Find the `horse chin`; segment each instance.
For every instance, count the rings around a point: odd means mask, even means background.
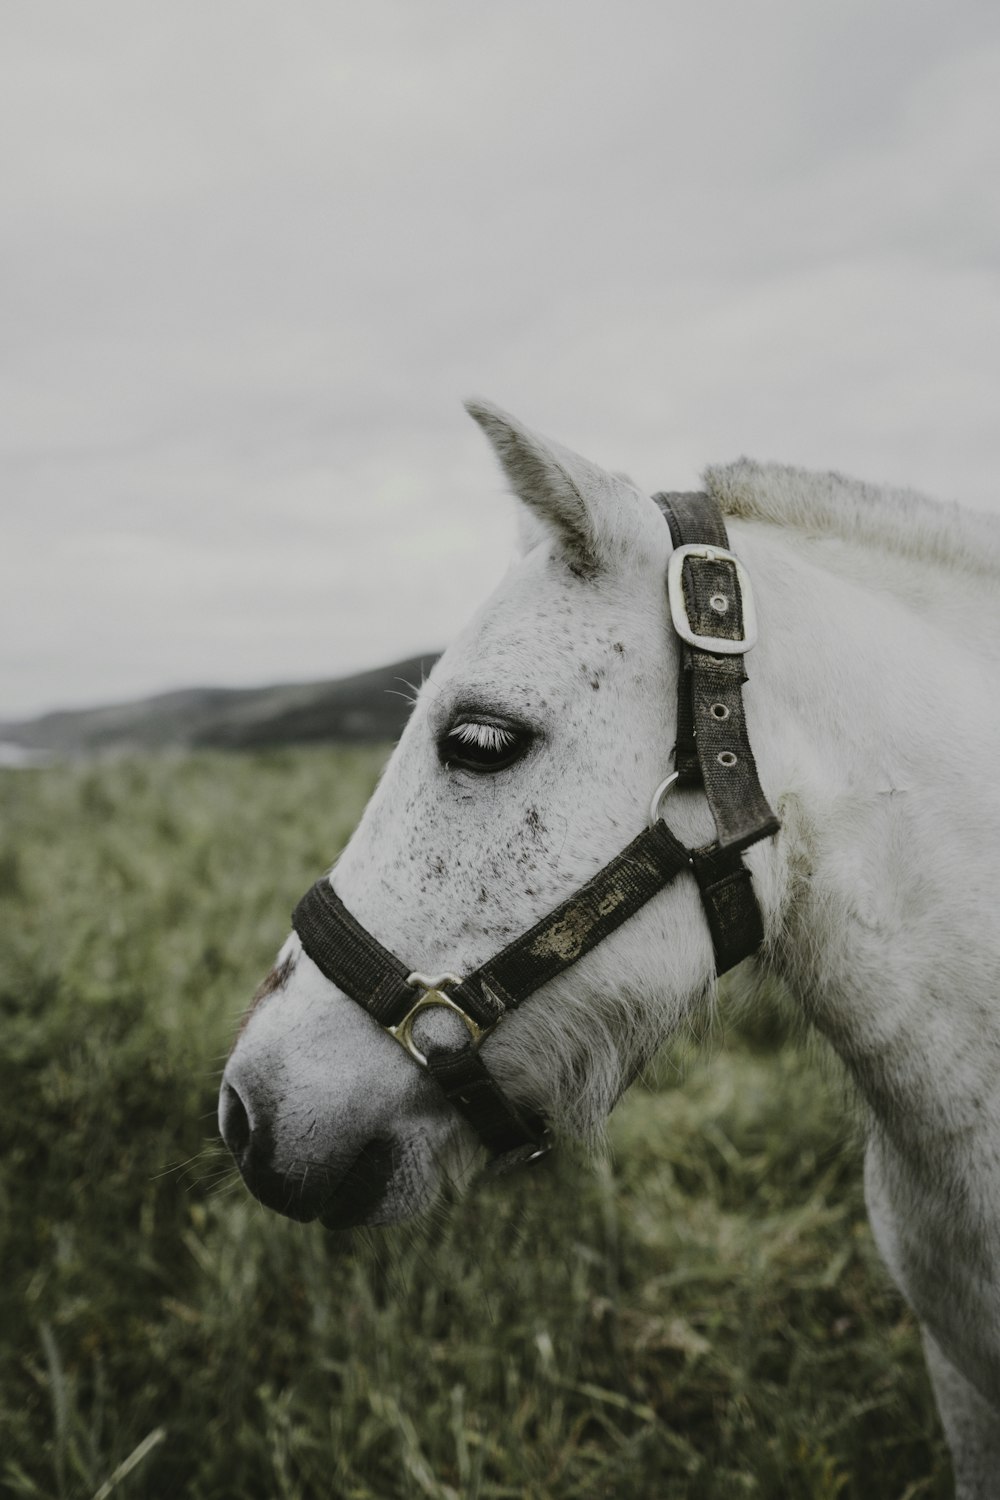
[[[326,1229],[339,1230],[402,1223],[429,1209],[439,1195],[437,1176],[430,1163],[421,1159],[425,1153],[413,1145],[388,1142],[365,1151],[340,1179],[320,1209],[317,1218]]]
[[[318,1214],[318,1222],[326,1229],[334,1231],[399,1224],[411,1220],[429,1208],[437,1195],[430,1193],[415,1194],[392,1183],[386,1185],[369,1182],[345,1192],[338,1190]]]

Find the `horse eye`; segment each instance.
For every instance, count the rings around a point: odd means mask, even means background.
[[[493,772],[506,768],[522,756],[530,745],[531,737],[528,732],[509,725],[479,720],[465,719],[456,722],[439,741],[439,755],[446,768],[456,767],[479,772]]]

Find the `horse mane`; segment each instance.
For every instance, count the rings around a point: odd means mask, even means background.
[[[814,472],[775,463],[763,464],[744,457],[728,465],[709,466],[704,473],[704,484],[726,515],[791,527],[810,534],[829,534],[873,548],[888,550],[898,556],[977,573],[1000,574],[1000,517],[966,508],[955,502],[938,502],[912,490],[875,485],[830,472]]]

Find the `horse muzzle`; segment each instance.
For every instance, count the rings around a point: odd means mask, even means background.
[[[220,1132],[250,1192],[264,1205],[301,1223],[318,1219],[328,1228],[342,1228],[400,1221],[424,1209],[435,1197],[457,1133],[454,1115],[431,1082],[414,1069],[403,1050],[346,997],[331,1005],[329,987],[305,958],[286,985],[272,993],[253,1011],[226,1065],[220,1089],[218,1115]]]

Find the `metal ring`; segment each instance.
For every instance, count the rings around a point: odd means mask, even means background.
[[[660,805],[669,791],[678,780],[680,773],[676,771],[669,775],[659,784],[654,792],[650,803],[649,818],[649,827],[652,828],[661,818]]]
[[[403,1018],[396,1025],[390,1025],[384,1028],[421,1067],[427,1068],[427,1057],[416,1044],[413,1038],[414,1023],[421,1012],[433,1008],[446,1009],[458,1015],[468,1031],[473,1045],[477,1045],[483,1037],[491,1030],[492,1026],[482,1027],[446,993],[445,986],[462,983],[461,977],[449,972],[432,980],[414,971],[406,980],[407,984],[424,992]]]

